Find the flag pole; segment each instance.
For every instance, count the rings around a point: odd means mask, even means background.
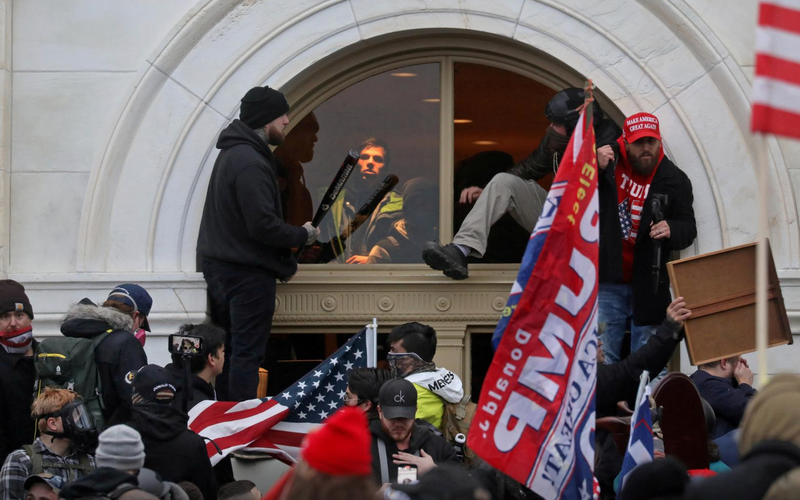
[[[377,319],[373,317],[372,323],[367,326],[369,331],[367,338],[367,345],[368,349],[367,360],[367,368],[373,368],[377,367]]]
[[[758,234],[756,272],[756,346],[758,354],[759,371],[758,380],[761,389],[768,381],[767,339],[768,335],[768,242],[769,227],[767,211],[768,181],[768,171],[767,138],[765,134],[757,134],[757,153],[758,183],[759,189]]]

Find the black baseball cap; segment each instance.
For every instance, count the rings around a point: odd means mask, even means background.
[[[57,496],[60,491],[67,482],[62,477],[49,473],[44,472],[37,474],[31,475],[24,481],[24,488],[27,492],[34,484],[41,482],[49,485]]]
[[[133,394],[133,403],[136,404],[148,403],[171,404],[177,391],[175,380],[171,373],[164,368],[155,364],[151,364],[143,367],[132,376]]]
[[[388,380],[381,388],[379,392],[379,406],[384,416],[389,419],[400,418],[415,418],[417,403],[417,393],[412,383],[404,379],[397,379]]]

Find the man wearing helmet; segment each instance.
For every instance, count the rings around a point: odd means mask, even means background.
[[[495,175],[483,190],[476,187],[467,188],[461,193],[466,202],[477,201],[463,222],[452,243],[444,246],[435,241],[424,244],[422,256],[425,263],[434,269],[443,271],[446,276],[460,280],[468,277],[468,266],[467,259],[470,255],[481,258],[486,250],[488,237],[491,226],[507,213],[528,232],[532,231],[542,211],[547,193],[536,181],[557,169],[579,117],[579,108],[584,102],[584,91],[579,88],[568,88],[557,93],[546,107],[545,114],[551,123],[537,148],[525,159],[506,172]],[[616,140],[622,132],[612,121],[604,117],[600,106],[595,102],[593,107],[598,161],[601,168],[605,168],[614,159],[617,148]]]

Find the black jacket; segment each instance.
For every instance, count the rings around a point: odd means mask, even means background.
[[[696,483],[691,483],[684,494],[684,500],[717,499],[755,500],[761,500],[774,482],[784,474],[800,466],[800,448],[790,443],[782,441],[763,441],[754,447],[731,472],[708,478]]]
[[[423,450],[432,457],[434,463],[438,465],[448,462],[459,464],[454,448],[442,437],[438,436],[428,427],[415,423],[412,432],[408,449],[402,451],[412,454],[418,454],[419,450]],[[392,483],[396,482],[398,466],[393,461],[392,455],[399,451],[394,441],[388,436],[383,431],[380,419],[370,421],[369,427],[372,438],[372,464],[373,474],[377,481],[381,482],[381,467],[378,444],[378,440],[382,440],[386,446],[386,450],[389,478]]]
[[[187,428],[188,416],[176,407],[156,404],[133,405],[133,418],[130,424],[141,434],[145,449],[145,467],[156,471],[164,480],[176,483],[187,481],[194,483],[208,500],[217,500],[217,490],[213,472],[208,456],[204,439]]]
[[[125,380],[129,373],[134,373],[147,364],[147,356],[142,346],[132,333],[132,317],[113,308],[97,306],[86,299],[70,308],[61,327],[62,334],[68,337],[83,338],[91,338],[111,330],[110,334],[95,349],[95,360],[100,375],[104,408],[103,413],[106,422],[106,427],[130,420],[132,386]]]
[[[306,243],[307,233],[305,229],[284,223],[277,175],[273,156],[267,144],[251,129],[239,120],[234,120],[220,135],[216,147],[221,150],[211,174],[198,238],[197,251],[202,257],[266,271],[277,278],[286,278],[296,273],[297,263],[290,249]]]
[[[191,390],[189,398],[188,407],[190,409],[200,402],[206,400],[212,400],[216,401],[216,394],[213,386],[195,374],[190,374],[190,386]],[[170,363],[166,365],[165,369],[171,373],[175,379],[177,392],[172,406],[182,409],[182,402],[184,387],[185,372],[183,368],[178,366],[174,363]]]
[[[0,465],[4,462],[8,454],[26,444],[31,444],[34,440],[35,422],[31,415],[31,404],[34,398],[35,371],[33,361],[33,356],[25,356],[21,354],[8,354],[4,348],[0,346],[0,422],[4,423],[0,427]],[[35,352],[37,343],[34,339],[32,347]]]
[[[108,467],[100,467],[90,474],[67,484],[60,490],[59,497],[69,500],[85,498],[100,498],[105,497],[123,484],[138,488],[138,481],[137,477],[125,471],[120,470]]]
[[[653,178],[641,217],[634,253],[632,290],[634,322],[639,325],[657,325],[665,318],[665,312],[671,300],[668,275],[666,265],[671,250],[683,250],[694,241],[697,233],[693,205],[692,185],[687,175],[664,156]],[[621,283],[623,278],[622,233],[619,217],[615,168],[610,165],[601,175],[598,182],[600,222],[599,275],[601,283]],[[668,194],[668,201],[664,209],[664,219],[669,224],[671,236],[662,243],[658,291],[654,294],[651,268],[653,260],[654,246],[648,230],[652,220],[652,199],[655,194]]]
[[[743,416],[747,405],[758,392],[748,384],[736,384],[735,380],[731,378],[727,379],[714,376],[702,370],[698,370],[690,376],[701,397],[707,401],[712,408],[716,417],[716,426],[713,439],[720,437],[737,428]]]
[[[651,377],[655,377],[666,365],[680,341],[679,328],[666,319],[658,328],[655,335],[651,336],[646,344],[623,360],[613,364],[598,364],[597,375],[596,418],[613,415],[618,401],[635,399],[641,373],[645,370],[649,371]]]
[[[216,394],[213,386],[195,374],[191,374],[191,387],[192,389],[188,405],[189,410],[202,401],[209,400],[216,401]],[[231,482],[235,481],[232,465],[231,456],[229,455],[213,466],[217,487],[220,487]],[[176,396],[173,402],[173,406],[180,409],[183,409],[183,389],[185,373],[182,367],[178,367],[175,363],[170,363],[165,367],[173,376],[176,382]]]
[[[509,169],[508,172],[525,180],[538,180],[547,175],[555,172],[563,156],[567,143],[561,147],[551,146],[549,138],[546,134],[535,150],[526,158]],[[617,140],[621,135],[621,130],[614,122],[607,118],[603,118],[594,122],[596,144],[598,148],[609,144],[618,154]]]

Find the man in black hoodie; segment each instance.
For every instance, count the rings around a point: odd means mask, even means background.
[[[217,500],[217,490],[213,472],[208,456],[204,439],[187,428],[188,415],[172,405],[176,390],[175,380],[167,370],[157,365],[146,365],[133,377],[133,419],[129,425],[140,433],[144,444],[145,456],[144,466],[158,473],[164,480],[176,483],[187,481],[194,483],[208,500]]]
[[[217,388],[221,400],[241,401],[257,397],[258,369],[265,355],[275,305],[276,279],[289,280],[298,268],[291,248],[314,242],[320,232],[307,221],[301,228],[284,223],[275,160],[269,147],[283,144],[289,106],[283,94],[268,87],[255,87],[242,98],[240,117],[223,130],[216,146],[221,150],[211,174],[198,239],[197,250],[202,262],[202,270],[208,286],[212,321],[229,331],[231,361],[219,380]]]

